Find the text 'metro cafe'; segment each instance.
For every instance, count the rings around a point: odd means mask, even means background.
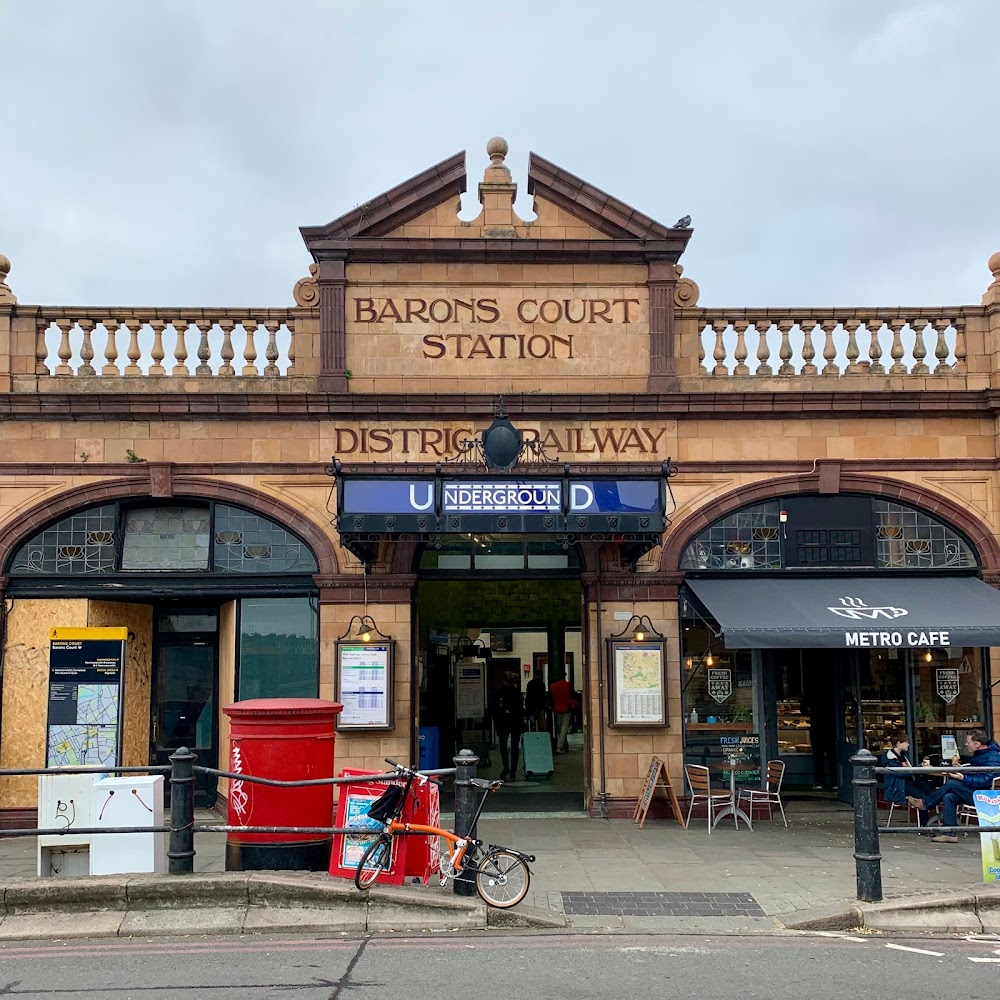
[[[527,760],[504,794],[544,811],[570,808],[596,815],[631,815],[654,754],[664,760],[675,789],[684,790],[683,764],[736,765],[740,782],[756,784],[768,759],[785,761],[787,790],[848,799],[851,755],[908,733],[916,756],[947,754],[971,728],[991,731],[1000,700],[994,647],[1000,647],[1000,490],[994,337],[1000,336],[1000,257],[991,258],[992,285],[971,289],[969,305],[713,308],[680,264],[694,231],[687,219],[668,226],[535,153],[526,160],[532,219],[520,218],[504,140],[492,139],[478,191],[480,215],[460,220],[459,198],[469,185],[465,153],[447,158],[327,224],[301,227],[309,269],[287,303],[192,309],[28,305],[16,299],[16,266],[0,269],[0,571],[5,601],[0,767],[42,767],[47,757],[50,630],[103,627],[122,629],[120,744],[123,765],[158,763],[186,744],[211,766],[229,763],[229,704],[254,698],[317,697],[341,702],[336,766],[381,769],[385,757],[444,767],[465,746],[479,755],[481,774],[499,774],[503,764],[491,706],[501,685],[515,682],[528,697],[532,725],[547,726],[528,683],[566,677],[579,699],[564,752],[542,774]],[[0,778],[0,823],[24,823],[38,804],[32,780]],[[684,193],[655,187],[644,196],[653,214],[676,218]],[[204,805],[225,801],[228,785],[203,779],[197,791]]]

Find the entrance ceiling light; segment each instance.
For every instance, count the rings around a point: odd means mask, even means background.
[[[924,661],[930,663],[933,658],[931,650],[928,649],[924,656]]]

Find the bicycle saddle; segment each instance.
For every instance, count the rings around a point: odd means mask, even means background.
[[[470,784],[478,788],[495,790],[501,787],[505,783],[497,779],[492,779],[470,778]]]

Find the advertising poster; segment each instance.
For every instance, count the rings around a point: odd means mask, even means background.
[[[936,690],[938,694],[946,704],[951,704],[958,698],[960,691],[959,671],[955,668],[939,668],[935,671],[936,685]]]
[[[392,650],[391,643],[338,643],[338,685],[337,698],[344,706],[338,720],[338,728],[375,729],[391,729],[391,716]]]
[[[989,884],[1000,884],[1000,791],[978,791],[973,794],[979,826],[996,828],[989,832],[980,833],[982,859],[983,863],[983,882]]]
[[[724,703],[732,694],[732,672],[730,668],[707,668],[707,680],[708,692],[715,701],[720,704]]]
[[[54,628],[50,634],[46,767],[99,766],[115,767],[120,765],[123,668],[128,629],[124,628]]]
[[[729,763],[735,766],[736,782],[756,785],[760,783],[762,775],[760,740],[759,734],[721,735],[719,740],[722,753]],[[729,772],[724,772],[727,781]]]
[[[613,685],[614,689],[613,720],[614,724],[633,725],[662,725],[666,724],[664,689],[663,648],[661,643],[628,643],[612,643]]]
[[[367,827],[378,831],[382,825],[369,817],[368,812],[370,806],[381,796],[354,790],[348,785],[344,827]],[[374,838],[361,835],[344,835],[342,845],[340,863],[343,868],[357,868],[365,851]],[[389,872],[393,868],[390,863]]]

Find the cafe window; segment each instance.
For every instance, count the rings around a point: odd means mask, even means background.
[[[935,764],[943,757],[949,759],[955,751],[965,754],[965,736],[971,729],[985,729],[983,649],[971,647],[949,647],[924,650],[913,654],[910,675],[916,743],[915,752],[911,755],[916,761],[930,756]]]
[[[874,497],[847,494],[830,497],[802,494],[752,505],[724,516],[700,533],[684,550],[680,565],[685,570],[726,571],[774,570],[790,568],[947,569],[973,569],[978,565],[974,549],[955,529],[920,509]]]
[[[702,622],[687,619],[682,625],[682,693],[685,762],[706,765],[721,772],[727,767],[730,759],[737,752],[741,760],[736,780],[752,784],[760,781],[760,727],[757,715],[751,649],[725,649],[720,638]]]

